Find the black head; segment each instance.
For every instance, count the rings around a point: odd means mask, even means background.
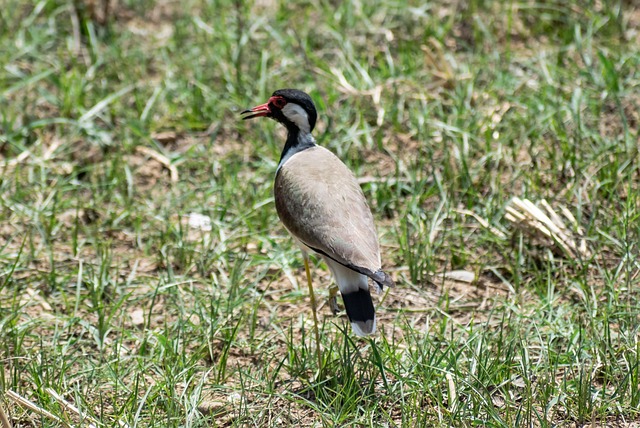
[[[317,112],[313,102],[310,96],[302,91],[294,89],[281,89],[274,92],[266,103],[244,111],[240,114],[254,113],[243,117],[244,120],[262,116],[271,118],[283,124],[291,131],[301,131],[309,133],[313,130],[317,119]]]

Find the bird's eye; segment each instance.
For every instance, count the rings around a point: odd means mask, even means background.
[[[274,97],[273,102],[274,105],[278,108],[283,108],[286,104],[287,103],[285,99],[283,98],[278,97]]]

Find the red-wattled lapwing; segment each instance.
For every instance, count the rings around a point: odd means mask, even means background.
[[[391,277],[382,271],[378,240],[371,212],[356,178],[341,160],[330,151],[317,145],[311,133],[315,125],[317,114],[313,101],[308,94],[296,89],[282,89],[274,92],[266,103],[243,112],[245,120],[262,116],[274,119],[287,127],[288,134],[276,173],[274,191],[277,212],[286,229],[291,233],[302,249],[313,310],[317,340],[317,317],[307,255],[309,251],[319,254],[330,268],[342,296],[346,312],[356,335],[363,336],[374,334],[376,327],[376,318],[367,278],[373,279],[380,292],[384,286],[394,286]]]

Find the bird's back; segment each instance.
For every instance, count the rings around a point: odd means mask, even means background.
[[[356,178],[337,156],[323,147],[315,146],[294,154],[282,164],[277,173],[274,187],[275,201],[278,214],[285,227],[300,241],[312,249],[346,266],[357,268],[364,273],[376,273],[381,267],[379,247],[372,214]]]

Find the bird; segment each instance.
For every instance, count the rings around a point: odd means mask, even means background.
[[[385,286],[394,287],[394,281],[382,268],[378,238],[372,213],[361,188],[354,174],[333,152],[317,144],[312,134],[318,115],[312,98],[305,92],[295,89],[279,89],[274,92],[267,102],[241,112],[244,120],[260,117],[270,118],[285,126],[287,133],[287,138],[276,170],[274,184],[274,195],[276,210],[280,220],[302,250],[318,342],[316,306],[309,266],[308,254],[313,253],[322,258],[332,273],[343,300],[345,310],[355,336],[372,336],[376,330],[376,313],[368,285],[370,277],[378,294]]]

